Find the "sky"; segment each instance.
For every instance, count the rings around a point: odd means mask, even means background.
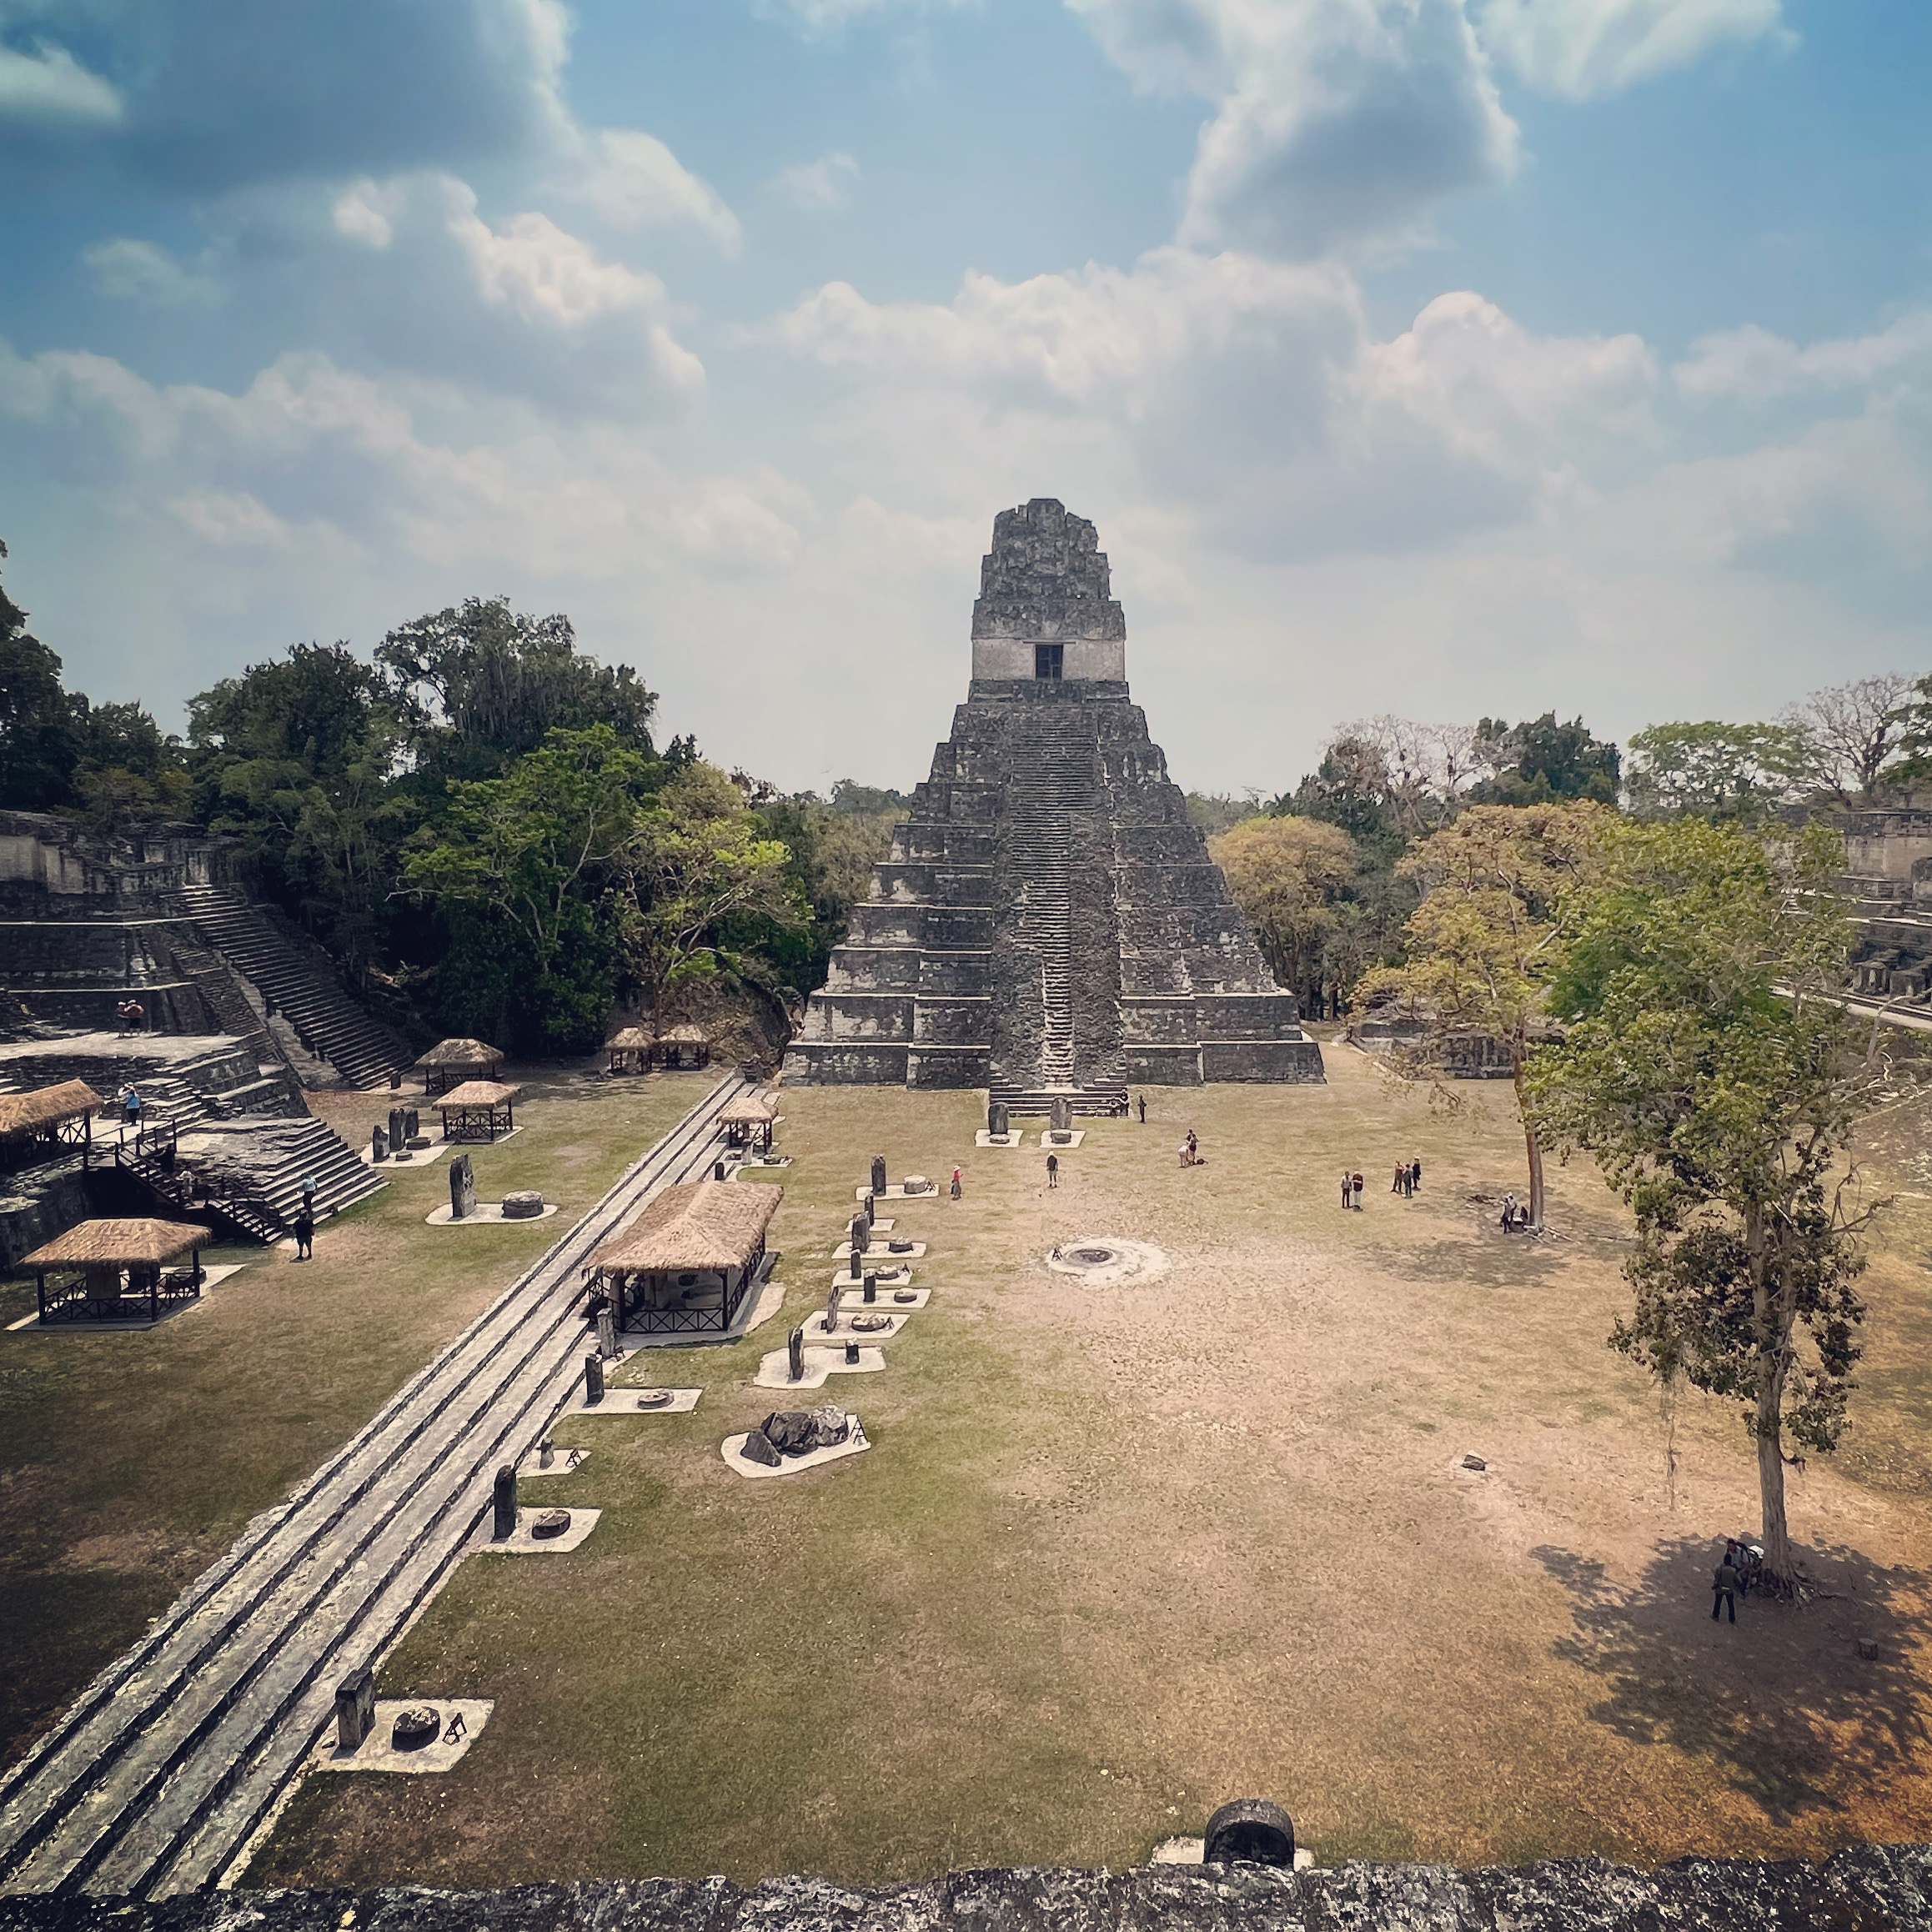
[[[1820,685],[1932,666],[1932,17],[1924,0],[0,0],[0,580],[95,701],[139,698],[177,730],[190,694],[310,638],[370,650],[389,628],[477,594],[572,617],[583,649],[637,669],[662,698],[660,726],[790,790],[916,780],[966,690],[970,610],[996,510],[1046,495],[1097,523],[1128,624],[1128,676],[1181,784],[1221,793],[1291,788],[1341,721],[1383,713],[1443,721],[1558,712],[1616,739],[1664,720],[1765,717]]]

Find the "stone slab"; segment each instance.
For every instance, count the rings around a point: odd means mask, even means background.
[[[903,1263],[892,1271],[874,1268],[870,1271],[876,1276],[878,1287],[881,1291],[911,1285],[912,1269]],[[848,1268],[841,1268],[834,1272],[827,1279],[827,1286],[862,1286],[863,1270],[859,1283],[854,1284]]]
[[[540,1538],[531,1536],[529,1525],[539,1511],[525,1508],[519,1508],[516,1530],[511,1538],[501,1542],[492,1539],[489,1514],[485,1515],[470,1546],[471,1551],[504,1553],[554,1553],[575,1550],[589,1537],[602,1513],[601,1509],[572,1507],[572,1521],[568,1529],[559,1536]]]
[[[509,1226],[534,1225],[555,1216],[560,1210],[558,1203],[545,1203],[541,1212],[535,1216],[507,1217],[502,1212],[502,1203],[478,1201],[473,1212],[459,1221],[454,1219],[450,1206],[446,1202],[425,1217],[425,1225],[439,1227],[484,1225]]]
[[[992,1135],[988,1130],[981,1129],[976,1132],[975,1144],[977,1148],[1016,1148],[1024,1145],[1026,1137],[1024,1132],[1015,1130],[1002,1137]]]
[[[357,1750],[348,1754],[339,1749],[333,1722],[310,1761],[309,1769],[318,1771],[378,1771],[417,1774],[447,1772],[462,1758],[481,1732],[494,1709],[494,1700],[425,1699],[377,1701],[374,1709],[374,1726]],[[406,1709],[426,1705],[440,1714],[445,1734],[453,1717],[462,1715],[466,1734],[450,1744],[439,1739],[414,1750],[398,1750],[390,1736],[396,1715]]]
[[[626,1352],[648,1347],[705,1345],[732,1342],[765,1323],[782,1308],[786,1290],[782,1283],[768,1280],[744,1298],[733,1326],[729,1330],[699,1332],[682,1332],[655,1334],[626,1328],[618,1332]]]
[[[236,1263],[206,1267],[201,1297],[175,1302],[163,1308],[158,1321],[110,1321],[84,1322],[62,1320],[43,1323],[37,1312],[7,1325],[7,1332],[33,1331],[48,1333],[138,1332],[158,1327],[178,1316],[203,1307],[212,1287],[251,1264]],[[292,1252],[293,1242],[287,1244]]]
[[[923,1257],[927,1252],[926,1243],[915,1242],[911,1245],[909,1252],[895,1254],[882,1247],[875,1247],[865,1252],[879,1261],[892,1263],[909,1262]],[[851,1242],[841,1242],[832,1252],[832,1259],[848,1260],[851,1252]]]
[[[1200,1865],[1205,1848],[1205,1839],[1201,1837],[1175,1837],[1164,1841],[1155,1847],[1148,1862],[1154,1865]],[[1313,1869],[1315,1862],[1312,1852],[1305,1847],[1297,1846],[1294,1854],[1294,1870],[1300,1871]]]
[[[847,1440],[833,1447],[815,1450],[802,1457],[785,1457],[780,1467],[775,1468],[747,1460],[740,1453],[750,1432],[743,1432],[726,1438],[720,1448],[725,1463],[740,1474],[751,1479],[779,1478],[796,1474],[867,1451],[871,1446],[856,1416],[851,1418],[852,1428]]]
[[[889,1186],[883,1194],[876,1198],[901,1202],[935,1202],[947,1197],[947,1189],[944,1184],[935,1185],[924,1193],[906,1196],[901,1186],[894,1184]],[[854,1198],[856,1202],[862,1203],[870,1188],[861,1186],[855,1189]],[[890,1225],[876,1221],[875,1227]]]
[[[362,1165],[376,1172],[386,1174],[394,1169],[428,1168],[454,1147],[474,1145],[478,1143],[457,1143],[434,1138],[429,1148],[407,1151],[410,1158],[400,1162],[392,1155],[379,1163],[374,1160],[370,1147],[366,1139],[357,1153]]]
[[[825,1312],[821,1309],[806,1321],[804,1326],[807,1341],[823,1343],[828,1341],[841,1346],[846,1339],[857,1338],[864,1344],[876,1344],[894,1338],[908,1319],[907,1312],[894,1311],[886,1305],[876,1304],[873,1308],[866,1312],[886,1315],[891,1325],[884,1328],[867,1331],[855,1338],[848,1327],[842,1327],[827,1335]]]
[[[588,1405],[580,1374],[570,1400],[559,1412],[560,1417],[665,1415],[691,1413],[696,1408],[702,1392],[700,1388],[674,1388],[670,1403],[651,1408],[641,1408],[636,1399],[645,1388],[655,1385],[639,1383],[627,1387],[607,1383],[604,1399],[595,1406]]]
[[[1086,1130],[1076,1128],[1070,1131],[1069,1137],[1065,1142],[1054,1142],[1049,1139],[1049,1131],[1043,1131],[1037,1136],[1037,1144],[1043,1152],[1065,1152],[1078,1147],[1085,1137]]]
[[[862,1287],[851,1288],[841,1297],[841,1308],[857,1312],[869,1311],[910,1312],[926,1307],[931,1293],[929,1289],[906,1289],[915,1298],[908,1302],[896,1301],[895,1292],[881,1286],[880,1300],[871,1304],[864,1302]]]
[[[763,1357],[752,1386],[775,1389],[810,1390],[821,1388],[831,1373],[874,1372],[885,1369],[887,1362],[881,1348],[861,1345],[857,1363],[847,1362],[843,1347],[806,1347],[802,1352],[804,1376],[795,1383],[789,1377],[789,1349],[770,1352]]]

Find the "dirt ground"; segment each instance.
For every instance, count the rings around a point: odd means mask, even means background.
[[[978,1097],[832,1089],[785,1096],[784,1316],[743,1344],[683,1354],[675,1378],[706,1388],[695,1416],[578,1420],[556,1431],[591,1457],[544,1496],[606,1510],[595,1536],[568,1557],[469,1561],[381,1673],[380,1694],[494,1697],[489,1729],[446,1779],[315,1778],[292,1804],[249,1884],[484,1885],[603,1874],[812,1872],[865,1883],[984,1863],[1132,1863],[1233,1794],[1274,1796],[1318,1855],[1500,1862],[1588,1852],[1647,1862],[1694,1852],[1816,1855],[1850,1839],[1932,1837],[1927,1586],[1932,1339],[1923,1260],[1932,1229],[1926,1108],[1897,1109],[1873,1126],[1871,1175],[1904,1194],[1874,1252],[1868,1360],[1844,1452],[1790,1475],[1790,1517],[1818,1593],[1801,1608],[1747,1600],[1734,1626],[1711,1622],[1709,1575],[1724,1538],[1756,1523],[1755,1465],[1736,1413],[1692,1394],[1679,1406],[1674,1478],[1656,1392],[1603,1342],[1623,1297],[1623,1214],[1591,1167],[1552,1168],[1551,1239],[1503,1235],[1487,1198],[1520,1183],[1522,1154],[1506,1088],[1473,1087],[1455,1117],[1332,1044],[1326,1088],[1150,1091],[1150,1121],[1093,1122],[1048,1192],[1040,1151],[975,1150]],[[832,1247],[873,1152],[900,1172],[965,1170],[966,1200],[906,1207],[898,1227],[931,1243],[915,1278],[936,1291],[876,1375],[833,1378],[824,1393],[861,1413],[873,1450],[782,1483],[745,1483],[716,1448],[780,1400],[747,1386],[760,1355],[825,1296]],[[1157,1244],[1172,1264],[1160,1280],[1101,1289],[1046,1270],[1055,1243],[1107,1235]],[[1339,1208],[1342,1167],[1368,1176],[1363,1212]],[[1419,1196],[1390,1194],[1395,1161],[1424,1162]],[[1183,1171],[1173,1147],[1192,1126],[1207,1164]]]

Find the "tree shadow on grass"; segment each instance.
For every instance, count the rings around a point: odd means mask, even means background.
[[[1448,1286],[1469,1285],[1497,1289],[1548,1287],[1558,1277],[1566,1259],[1558,1245],[1521,1233],[1506,1234],[1496,1227],[1477,1227],[1461,1238],[1438,1237],[1422,1247],[1389,1246],[1377,1251],[1377,1263],[1393,1278]]]
[[[1548,1544],[1530,1553],[1572,1595],[1574,1633],[1553,1646],[1557,1656],[1598,1677],[1605,1689],[1588,1715],[1633,1744],[1664,1744],[1709,1765],[1780,1827],[1855,1815],[1859,1836],[1879,1837],[1891,1804],[1905,1805],[1899,1816],[1923,1816],[1922,1767],[1932,1763],[1932,1700],[1917,1654],[1932,1630],[1925,1572],[1880,1567],[1861,1552],[1839,1545],[1806,1551],[1800,1558],[1811,1593],[1801,1604],[1750,1597],[1739,1603],[1737,1625],[1711,1620],[1712,1573],[1723,1555],[1723,1537],[1667,1541],[1633,1588],[1616,1584],[1596,1561]],[[1857,1640],[1876,1639],[1876,1659],[1859,1657]]]

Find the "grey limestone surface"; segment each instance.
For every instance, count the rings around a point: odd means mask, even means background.
[[[407,1887],[359,1894],[345,1890],[207,1893],[158,1902],[68,1896],[0,1897],[0,1932],[1735,1932],[1776,1928],[1801,1932],[1919,1932],[1932,1921],[1932,1846],[1850,1846],[1821,1864],[1685,1859],[1648,1872],[1586,1859],[1484,1869],[1357,1862],[1297,1872],[1262,1866],[1141,1866],[1123,1870],[1027,1868],[958,1871],[933,1879],[867,1887],[798,1876],[768,1879],[748,1891],[723,1877],[605,1880],[466,1894]]]

